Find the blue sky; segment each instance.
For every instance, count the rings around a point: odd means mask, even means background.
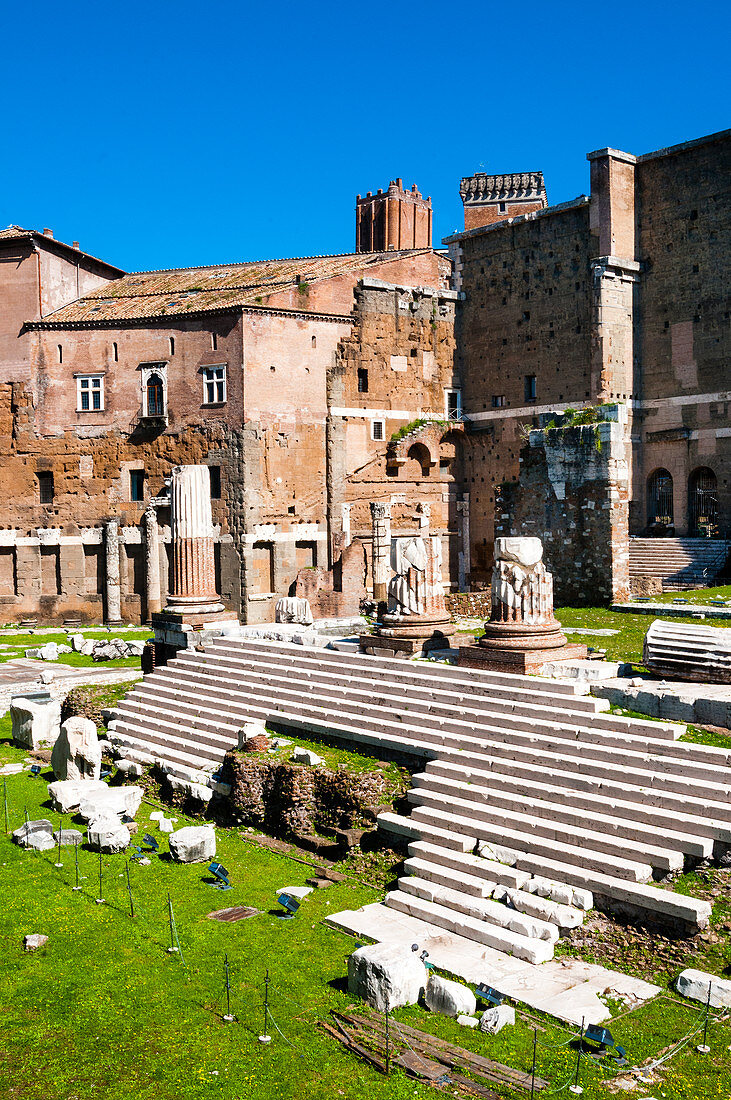
[[[293,4],[151,3],[59,5],[42,2],[4,6],[0,29],[5,48],[0,78],[3,107],[0,227],[12,223],[43,229],[130,270],[353,250],[355,194],[384,187],[398,175],[434,198],[436,242],[460,226],[459,177],[481,169],[493,172],[543,169],[551,204],[588,191],[587,151],[610,145],[639,154],[728,127],[728,11],[723,4],[629,3],[455,4],[352,4],[312,1]]]

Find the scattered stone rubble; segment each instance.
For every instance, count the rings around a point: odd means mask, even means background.
[[[69,636],[70,645],[50,641],[39,647],[32,648],[25,651],[26,658],[47,661],[56,661],[59,656],[75,652],[91,657],[96,661],[104,661],[136,656],[141,656],[144,648],[144,641],[133,639],[127,640],[122,638],[100,639],[85,639],[83,634],[78,633]]]
[[[60,733],[54,745],[51,757],[51,765],[57,780],[83,780],[87,779],[98,780],[100,775],[102,755],[96,725],[89,719],[77,717],[68,719],[62,724]]]
[[[49,697],[45,699],[22,696],[12,696],[10,709],[13,741],[34,751],[55,744],[60,732],[60,723],[61,707],[60,702]]]
[[[426,983],[426,969],[418,955],[402,944],[382,943],[359,948],[350,955],[348,961],[348,989],[350,994],[357,996],[380,1012],[391,1011],[401,1006],[417,1003]]]

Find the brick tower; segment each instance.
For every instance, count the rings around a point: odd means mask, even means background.
[[[432,234],[432,214],[431,197],[423,198],[414,183],[410,191],[403,191],[402,178],[391,182],[385,194],[380,188],[375,195],[369,191],[365,197],[357,196],[356,205],[356,253],[423,248],[431,248]]]
[[[477,228],[547,207],[547,198],[542,171],[501,175],[487,175],[481,172],[461,180],[460,193],[464,206],[465,230]]]

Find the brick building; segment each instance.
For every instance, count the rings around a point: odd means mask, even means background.
[[[167,593],[170,519],[165,480],[176,463],[209,464],[217,546],[218,583],[228,605],[248,621],[270,621],[275,599],[291,590],[301,569],[325,579],[346,551],[348,585],[330,575],[329,605],[356,611],[364,586],[370,529],[369,502],[380,496],[393,502],[404,532],[418,529],[416,501],[432,503],[432,528],[443,536],[446,562],[459,560],[459,528],[452,474],[459,425],[445,423],[459,406],[454,361],[454,292],[448,289],[449,261],[427,247],[129,274],[42,234],[11,227],[0,234],[0,607],[5,621],[26,617],[103,619],[118,604],[123,619],[146,619]],[[426,442],[415,441],[399,466],[387,461],[391,436],[401,428],[424,429],[432,427]],[[162,592],[151,588],[150,553],[159,558]]]
[[[542,425],[567,409],[616,402],[626,409],[624,436],[629,488],[629,527],[631,534],[731,535],[731,345],[728,292],[731,270],[731,130],[640,156],[606,148],[589,154],[591,195],[512,217],[511,200],[521,197],[514,185],[503,185],[504,220],[495,222],[495,185],[462,182],[466,230],[445,240],[455,265],[455,284],[465,297],[458,316],[457,338],[463,402],[469,441],[466,489],[472,502],[472,580],[487,579],[491,562],[496,484],[519,478],[519,455],[528,428]],[[537,173],[529,173],[524,190],[539,191]],[[473,201],[478,193],[491,199],[481,206]],[[487,180],[522,180],[521,175]]]

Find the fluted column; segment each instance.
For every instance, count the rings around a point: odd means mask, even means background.
[[[159,536],[156,508],[151,502],[144,514],[144,538],[146,581],[146,612],[147,618],[161,610],[161,594]]]
[[[173,467],[171,483],[171,528],[173,559],[172,580],[166,610],[180,614],[216,613],[224,609],[216,591],[215,576],[214,535],[210,499],[210,475],[207,467],[198,465]]]
[[[385,601],[388,596],[388,586],[391,575],[390,559],[391,545],[391,505],[387,502],[371,502],[370,506],[372,523],[372,559],[373,581],[373,599],[378,602]]]
[[[110,624],[117,624],[121,622],[121,597],[120,574],[119,537],[119,520],[111,519],[106,523],[104,536],[105,556],[106,621]]]

